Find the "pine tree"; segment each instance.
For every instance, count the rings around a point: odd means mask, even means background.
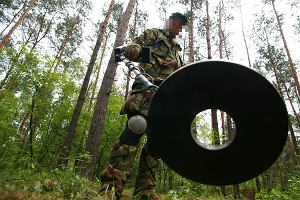
[[[101,142],[102,133],[104,124],[105,115],[107,111],[107,107],[109,96],[110,95],[116,71],[117,63],[115,63],[114,53],[112,53],[103,79],[102,84],[99,91],[95,108],[91,124],[88,137],[86,142],[85,151],[91,155],[91,159],[86,159],[80,162],[80,173],[82,176],[86,176],[90,179],[93,179],[96,168],[96,164],[99,157],[99,146]],[[114,48],[123,45],[128,27],[129,20],[132,14],[135,5],[137,0],[130,0],[124,13],[121,21],[119,25],[114,46]]]
[[[67,135],[66,136],[63,144],[61,150],[60,158],[58,162],[59,165],[66,165],[68,160],[68,157],[70,153],[72,142],[75,136],[76,130],[77,125],[79,118],[85,99],[86,93],[88,88],[89,82],[98,53],[101,44],[103,39],[104,35],[112,10],[116,1],[112,0],[103,24],[101,28],[101,31],[98,36],[89,64],[79,95],[70,124],[70,127]]]

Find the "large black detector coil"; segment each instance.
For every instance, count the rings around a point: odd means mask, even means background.
[[[152,149],[159,154],[161,158],[169,167],[182,176],[189,179],[200,183],[212,185],[229,185],[239,183],[254,178],[269,168],[276,160],[282,151],[286,141],[288,130],[288,118],[285,104],[276,90],[266,79],[251,69],[235,63],[222,61],[204,61],[188,65],[176,71],[161,84],[153,98],[148,115],[149,129],[148,139]],[[236,135],[231,144],[223,148],[216,150],[206,149],[196,143],[191,134],[191,124],[196,115],[207,109],[218,109],[224,111],[232,117],[236,126]]]

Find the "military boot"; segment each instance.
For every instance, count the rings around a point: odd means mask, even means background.
[[[101,183],[100,194],[102,194],[108,191],[109,191],[110,195],[113,191],[113,196],[115,196],[115,199],[120,199],[123,189],[124,185],[126,182],[127,178],[131,175],[132,171],[132,164],[137,152],[138,147],[136,146],[132,146],[124,144],[120,143],[122,142],[117,142],[114,146],[111,154],[109,162],[101,173]]]
[[[150,153],[147,145],[145,145],[142,150],[141,156],[140,157],[138,173],[136,178],[135,189],[133,194],[134,198],[132,199],[143,200],[158,200],[159,198],[157,194],[155,193],[156,181],[155,172],[156,172],[159,165],[159,160],[155,157],[153,157]]]

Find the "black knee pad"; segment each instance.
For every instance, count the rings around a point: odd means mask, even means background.
[[[129,129],[127,125],[126,125],[125,129],[124,129],[119,138],[119,139],[121,142],[121,143],[133,146],[139,143],[140,139],[143,135],[144,134],[136,134]]]

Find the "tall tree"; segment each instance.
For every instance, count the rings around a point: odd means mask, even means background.
[[[101,142],[102,133],[104,125],[104,121],[107,110],[107,106],[113,83],[116,71],[117,64],[115,61],[114,52],[112,52],[107,68],[105,72],[101,87],[98,94],[95,109],[92,120],[90,128],[88,137],[86,143],[85,151],[91,155],[91,159],[83,160],[80,164],[81,169],[80,170],[80,175],[86,176],[90,179],[93,178],[96,167],[97,160],[99,157],[99,146]],[[133,11],[137,0],[130,0],[124,13],[123,14],[122,19],[118,27],[116,38],[114,45],[114,48],[123,45],[128,27],[128,24]]]
[[[11,2],[7,1],[9,2],[3,2],[2,6],[0,3],[0,17],[5,19],[1,20],[1,22],[4,24],[5,21],[9,21],[3,30],[1,31],[0,36],[2,36],[4,32],[5,32],[7,28],[11,26],[11,25],[15,20],[19,14],[20,14],[22,10],[23,11],[26,6],[26,4],[22,4],[24,5],[15,13],[14,13],[12,18],[11,19],[7,19],[7,18],[4,13],[3,11],[2,13],[2,9],[5,10],[6,10],[11,7],[15,7],[13,6],[12,5],[12,0]]]
[[[93,104],[95,96],[97,85],[97,84],[99,80],[101,68],[105,54],[107,46],[107,43],[109,38],[110,32],[106,34],[105,37],[104,43],[103,43],[100,57],[100,61],[99,62],[97,66],[96,64],[96,77],[94,83],[91,87],[92,87],[92,91],[90,101],[89,107],[89,111],[93,110],[92,109]]]
[[[128,39],[131,41],[125,41],[129,43],[133,41],[134,39],[138,34],[139,33],[144,31],[145,29],[145,25],[148,21],[148,14],[142,11],[139,6],[138,2],[137,2],[134,15],[133,24],[134,25],[129,25],[129,35]],[[127,99],[129,92],[130,87],[129,89],[130,84],[131,76],[128,69],[124,69],[124,74],[126,74],[126,79],[125,88],[124,99]],[[126,71],[128,72],[125,72]]]
[[[60,158],[58,162],[59,165],[66,165],[68,161],[68,157],[70,153],[72,142],[75,136],[76,130],[77,125],[79,118],[85,99],[90,79],[95,63],[99,50],[101,44],[103,39],[106,28],[107,25],[113,9],[115,2],[116,1],[112,0],[108,9],[108,11],[103,24],[102,25],[101,30],[99,34],[95,45],[93,51],[84,80],[77,100],[70,124],[70,127],[68,133],[65,138],[61,149]]]
[[[24,10],[24,12],[17,21],[14,25],[9,31],[6,36],[5,35],[0,44],[0,48],[1,50],[4,46],[6,44],[13,33],[18,27],[34,6],[34,4],[38,1],[36,0],[31,0],[29,3],[28,7]]]
[[[194,0],[190,0],[190,16],[188,25],[189,39],[189,63],[193,63],[195,58],[194,53],[195,55],[194,48]]]
[[[279,31],[283,42],[284,46],[288,59],[289,64],[291,71],[292,76],[295,82],[295,88],[296,86],[298,96],[300,97],[300,86],[296,69],[290,53],[285,36],[283,32],[282,26],[282,22],[279,15],[278,14],[275,5],[275,0],[271,0],[272,6],[276,19]]]
[[[131,41],[133,41],[137,34],[136,31],[137,33],[137,29],[138,13],[139,15],[138,10],[138,2],[137,0],[135,8],[134,19],[133,26],[129,26],[129,37]],[[125,73],[123,74],[126,74],[126,82],[125,86],[124,101],[127,99],[129,92],[130,79],[131,79],[130,71],[131,70],[127,69],[127,73]],[[125,68],[124,71],[125,72]]]
[[[206,27],[205,25],[206,30],[206,34],[207,50],[207,57],[208,59],[212,59],[211,34],[211,23],[209,11],[209,4],[208,0],[206,0]],[[220,145],[219,134],[218,127],[217,110],[218,109],[211,109],[211,122],[214,136],[213,134],[213,137],[214,145]]]
[[[101,70],[105,54],[108,46],[109,46],[108,41],[112,33],[116,33],[117,31],[117,27],[120,22],[122,16],[123,10],[124,5],[120,3],[116,3],[112,12],[112,19],[108,25],[108,28],[105,35],[104,42],[101,46],[101,52],[99,64],[97,67],[96,72],[96,77],[93,85],[92,86],[92,90],[89,108],[91,111],[94,104],[93,104],[95,100],[96,91],[99,80],[100,74],[100,70]],[[106,14],[106,11],[104,11],[102,12]]]
[[[236,0],[236,3],[240,14],[241,24],[241,29],[244,43],[246,51],[249,68],[250,67],[252,66],[251,63],[249,51],[249,49],[246,38],[244,27],[244,22],[242,9],[241,0]]]
[[[68,44],[72,42],[70,41],[75,38],[74,35],[75,29],[76,31],[76,26],[79,25],[80,21],[80,18],[78,14],[76,17],[70,17],[68,16],[66,17],[64,22],[58,25],[58,30],[64,32],[65,30],[66,34],[63,35],[63,38],[61,43],[56,54],[51,67],[50,71],[57,71],[57,67],[59,66],[61,59],[65,51]]]

